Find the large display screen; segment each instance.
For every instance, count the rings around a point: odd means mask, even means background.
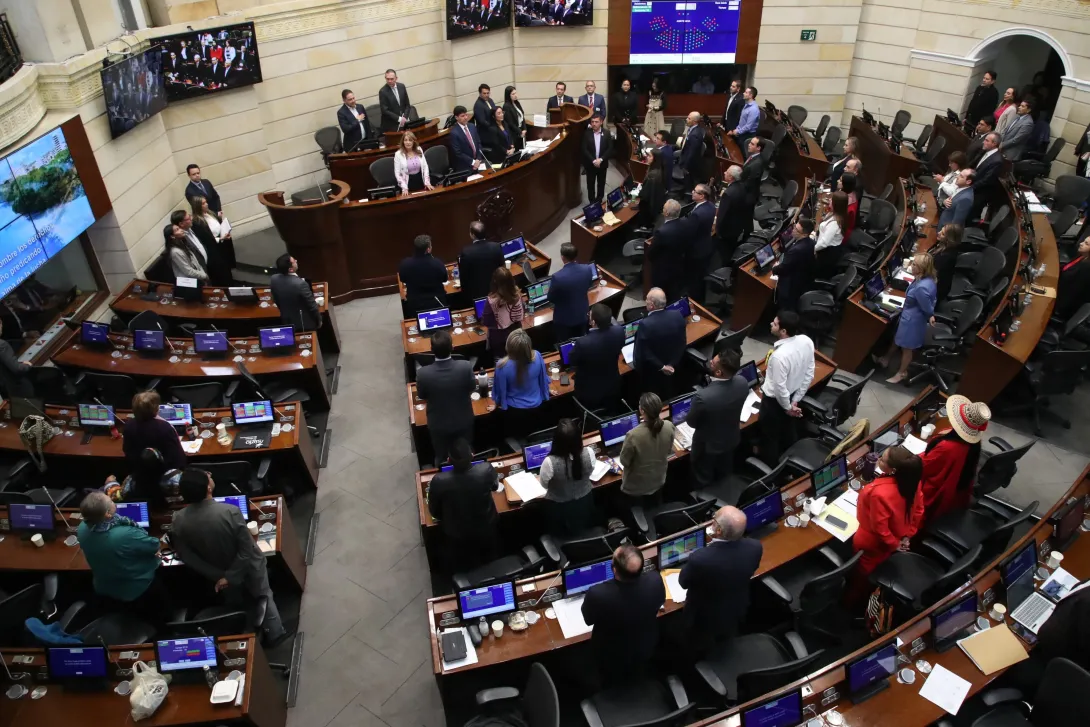
[[[116,63],[101,71],[101,75],[104,97],[112,138],[116,138],[163,110],[167,103],[161,71],[161,50],[157,47],[153,47]]]
[[[593,0],[515,0],[515,27],[585,26],[593,24]]]
[[[172,101],[182,100],[241,86],[251,85],[262,81],[254,24],[250,22],[156,38],[154,42],[161,44],[161,73],[168,98]]]
[[[734,63],[737,47],[741,0],[691,0],[684,2],[653,0],[631,0],[631,38],[629,63],[634,64]]]
[[[9,293],[92,224],[95,218],[61,128],[56,128],[0,160],[0,298],[6,297]]]
[[[455,39],[498,29],[511,27],[511,15],[510,0],[446,0],[447,39]]]

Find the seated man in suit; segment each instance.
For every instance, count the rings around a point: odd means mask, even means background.
[[[703,305],[705,297],[704,276],[711,270],[711,262],[715,247],[712,231],[716,213],[710,189],[706,184],[701,183],[696,185],[691,194],[692,200],[697,204],[683,220],[689,242],[689,247],[686,254],[686,274],[689,296]]]
[[[556,343],[559,343],[582,335],[586,332],[589,307],[588,294],[593,278],[592,265],[577,263],[578,250],[574,244],[567,242],[561,245],[562,268],[554,272],[547,298],[554,306],[553,323]]]
[[[459,438],[472,443],[474,420],[471,396],[478,388],[469,360],[452,360],[452,339],[449,331],[442,329],[434,333],[431,340],[431,347],[435,362],[421,368],[417,374],[417,395],[426,405],[428,428],[434,451],[434,461],[438,467],[446,461],[453,442]]]
[[[563,82],[557,82],[555,86],[556,94],[547,100],[546,115],[548,116],[549,109],[561,107],[565,103],[573,103],[572,97],[566,95],[566,84]]]
[[[323,325],[319,307],[313,296],[311,285],[297,274],[298,264],[295,258],[285,253],[276,260],[277,273],[271,276],[270,286],[272,298],[280,313],[280,322],[292,326],[296,332],[317,330]]]
[[[399,279],[406,289],[406,307],[412,311],[427,310],[446,306],[445,284],[448,279],[447,270],[443,262],[432,255],[432,243],[429,235],[418,235],[414,240],[414,255],[403,259],[399,266]]]
[[[470,223],[471,243],[462,249],[459,258],[459,271],[463,292],[471,299],[483,298],[489,294],[492,276],[496,269],[505,265],[503,252],[499,242],[488,241],[484,224],[478,220]]]
[[[715,231],[721,257],[721,265],[728,266],[736,249],[748,231],[752,230],[752,208],[749,204],[747,190],[741,182],[742,167],[732,164],[724,174],[725,188],[719,202],[715,225]]]
[[[689,243],[688,232],[684,223],[679,219],[681,204],[676,200],[666,200],[663,209],[664,222],[645,243],[645,254],[651,265],[651,282],[654,287],[662,289],[668,300],[675,300],[681,296],[685,287],[685,257]]]
[[[622,382],[619,367],[619,360],[625,341],[623,326],[613,324],[612,313],[607,305],[599,303],[590,308],[591,330],[584,336],[578,339],[570,354],[570,363],[575,371],[575,397],[588,409],[612,408],[620,398]]]
[[[381,127],[383,131],[396,131],[408,121],[410,102],[406,87],[403,83],[399,82],[395,69],[388,69],[385,73],[385,83],[380,90],[378,95],[381,114]]]
[[[473,109],[474,122],[479,132],[493,124],[493,112],[496,107],[495,103],[490,96],[490,87],[486,84],[481,83],[479,87],[479,97],[475,100]]]
[[[679,163],[686,173],[686,188],[690,189],[699,181],[700,169],[704,155],[703,138],[704,134],[703,129],[699,124],[701,117],[699,112],[694,111],[688,114],[685,121],[686,129],[682,142],[680,159]]]
[[[742,376],[736,375],[740,365],[740,352],[735,349],[718,346],[709,364],[710,384],[696,391],[686,421],[693,429],[691,452],[691,469],[697,487],[704,488],[723,481],[733,472],[735,450],[740,442],[740,414],[750,391],[749,382]],[[738,491],[729,500],[736,503]]]
[[[976,171],[967,168],[959,171],[955,183],[957,189],[952,196],[945,199],[938,223],[939,230],[949,224],[965,225],[974,206],[974,192],[972,186]]]
[[[449,146],[452,158],[452,170],[456,172],[466,171],[473,169],[484,169],[487,165],[478,131],[475,126],[469,125],[469,113],[464,106],[459,105],[452,110],[457,124],[451,128],[449,139]]]
[[[355,151],[362,141],[372,136],[372,128],[363,107],[357,106],[356,98],[350,89],[343,89],[342,94],[343,105],[337,111],[338,122],[343,135],[342,146],[345,152]]]
[[[633,367],[640,376],[643,390],[657,393],[663,400],[671,398],[672,384],[671,378],[682,358],[687,344],[686,333],[686,321],[677,310],[665,310],[667,300],[664,292],[658,288],[652,288],[646,296],[646,306],[649,312],[642,320],[636,334],[633,355]]]
[[[593,114],[601,115],[603,119],[608,118],[606,111],[606,102],[604,98],[601,94],[596,93],[596,85],[594,81],[588,80],[585,85],[585,94],[581,96],[577,99],[576,103],[591,108]]]
[[[583,139],[582,160],[587,179],[588,201],[600,203],[605,193],[605,183],[610,159],[612,155],[612,139],[608,131],[603,128],[603,118],[599,116],[592,116],[590,123],[590,128],[584,135]]]

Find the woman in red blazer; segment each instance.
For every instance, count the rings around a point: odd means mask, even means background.
[[[970,502],[981,451],[981,440],[991,418],[990,408],[985,403],[973,403],[964,396],[954,395],[949,398],[946,407],[950,428],[935,432],[929,440],[923,457],[923,478],[921,482],[924,510],[922,530],[940,516],[952,510],[968,508]]]

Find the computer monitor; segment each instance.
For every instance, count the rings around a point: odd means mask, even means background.
[[[661,570],[679,565],[687,561],[692,553],[705,546],[705,532],[702,528],[661,543],[658,548],[658,568]]]
[[[81,324],[81,332],[80,339],[82,344],[99,346],[106,345],[110,343],[108,336],[110,330],[109,325],[90,321],[83,321]]]
[[[596,263],[592,261],[588,266],[591,272],[591,279],[592,285],[597,285],[600,277],[598,267]]]
[[[624,198],[625,192],[622,186],[609,191],[606,197],[606,202],[610,209],[614,211],[624,204]]]
[[[527,294],[530,306],[537,307],[548,303],[548,293],[551,287],[551,277],[546,277],[536,281],[536,282],[527,286]]]
[[[768,267],[775,259],[775,252],[771,244],[767,244],[755,252],[755,259],[759,268],[764,269]]]
[[[197,353],[222,353],[227,352],[229,345],[226,332],[216,331],[196,331],[193,333],[194,341],[194,351]]]
[[[34,532],[51,532],[56,528],[52,505],[45,505],[12,503],[7,506],[10,526],[13,531]]]
[[[52,647],[47,649],[47,666],[50,679],[59,680],[106,679],[108,661],[105,647],[100,646],[73,646],[69,647]]]
[[[681,314],[683,318],[688,318],[691,314],[691,308],[689,299],[686,297],[682,297],[666,306],[666,310],[676,310]]]
[[[897,652],[895,642],[891,642],[878,647],[847,665],[847,673],[849,685],[849,694],[853,702],[858,703],[888,687],[888,679],[895,671]]]
[[[279,327],[259,328],[259,343],[262,351],[267,351],[282,352],[291,350],[295,345],[294,327],[290,326],[277,326]]]
[[[1034,570],[1037,564],[1037,548],[1035,540],[1030,539],[1019,551],[1002,563],[1000,567],[1001,579],[1005,587],[1010,588],[1012,584],[1019,580],[1026,572]]]
[[[588,226],[595,224],[603,218],[604,212],[600,203],[592,203],[587,205],[583,208],[584,218],[584,224]]]
[[[738,371],[737,374],[745,378],[751,387],[755,385],[759,382],[759,372],[755,361],[750,361],[742,366]]]
[[[821,497],[847,481],[850,475],[848,468],[846,456],[840,455],[830,462],[811,473],[811,482],[815,490],[815,497]]]
[[[901,440],[900,431],[900,425],[899,421],[895,421],[884,430],[872,438],[872,448],[875,453],[881,454],[886,449],[897,444]]]
[[[516,608],[515,587],[513,582],[508,581],[501,583],[467,590],[459,591],[458,600],[462,618],[466,622],[482,617],[514,611]]]
[[[235,425],[239,426],[269,422],[273,421],[274,411],[271,401],[265,400],[264,401],[242,402],[232,404],[232,413]]]
[[[478,321],[482,320],[488,301],[487,296],[482,298],[478,298],[474,300],[474,312]]]
[[[86,427],[95,427],[108,428],[113,426],[115,422],[114,409],[109,406],[98,404],[79,404],[78,409],[80,425]]]
[[[865,296],[868,301],[878,297],[885,290],[885,280],[880,271],[865,282]]]
[[[191,404],[187,403],[179,403],[175,404],[160,404],[159,409],[159,416],[169,423],[174,426],[187,426],[193,423]]]
[[[551,450],[552,441],[527,445],[523,448],[525,468],[529,471],[533,471],[539,469]]]
[[[784,508],[781,493],[777,490],[742,508],[743,513],[747,516],[746,532],[750,533],[777,521],[783,516]]]
[[[417,326],[420,333],[424,333],[445,328],[450,328],[452,325],[452,319],[450,309],[445,307],[432,310],[418,312],[416,316],[417,320]]]
[[[521,235],[501,243],[501,248],[505,260],[510,260],[526,252],[526,248],[524,239]]]
[[[976,592],[970,589],[967,593],[945,608],[935,612],[932,616],[932,631],[934,639],[934,645],[937,651],[944,651],[953,646],[967,628],[975,622],[978,608],[978,598]]]
[[[563,574],[563,585],[566,596],[572,596],[586,591],[597,584],[606,582],[613,579],[611,559],[601,561],[565,570]]]
[[[639,425],[639,414],[636,412],[631,412],[612,419],[602,420],[600,424],[600,430],[603,447],[609,447],[621,444],[624,440],[627,433]]]
[[[571,339],[560,344],[558,348],[561,360],[564,366],[571,366],[570,359],[571,352],[575,346],[576,342],[576,339]]]
[[[453,464],[445,464],[440,467],[440,472],[447,472],[453,470]],[[470,464],[471,467],[483,463],[487,460],[473,460]]]
[[[116,514],[129,518],[137,525],[145,529],[150,527],[149,511],[147,502],[122,502],[116,504]]]
[[[249,520],[248,502],[245,496],[241,495],[230,495],[212,498],[217,502],[223,503],[235,506],[241,511],[244,520]]]
[[[676,398],[669,403],[669,413],[672,424],[678,425],[684,422],[691,408],[693,395],[686,395]]]
[[[203,284],[199,279],[195,278],[180,276],[175,277],[175,284],[173,288],[173,295],[176,299],[197,302],[202,301],[202,294]]]
[[[467,181],[469,177],[477,173],[477,171],[473,169],[458,171],[450,171],[444,179],[443,183],[444,187],[449,187]]]
[[[804,721],[802,710],[803,702],[800,690],[796,690],[768,700],[741,713],[741,721],[742,727],[796,727]]]
[[[163,331],[159,330],[136,330],[133,334],[133,346],[135,350],[147,352],[162,352],[165,347],[165,335]]]
[[[398,197],[399,189],[397,185],[390,185],[388,186],[380,186],[368,189],[367,194],[368,198],[373,201]]]
[[[634,178],[629,174],[625,179],[622,184],[622,188],[627,192],[625,193],[630,193],[634,189],[636,184]]]
[[[643,319],[641,318],[625,324],[624,333],[625,331],[625,340],[626,344],[634,341],[635,339],[636,333]]]
[[[206,666],[214,670],[217,666],[217,651],[214,638],[210,636],[199,636],[199,637],[157,641],[155,646],[159,672],[170,672],[202,669]]]

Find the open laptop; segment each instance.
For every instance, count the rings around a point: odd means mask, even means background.
[[[759,384],[759,372],[755,361],[750,361],[742,366],[738,371],[736,375],[741,376],[746,379],[751,389],[752,388]]]
[[[416,316],[418,332],[422,335],[429,335],[435,331],[441,329],[454,327],[450,309],[445,307],[432,310],[418,312]]]
[[[683,318],[689,318],[691,315],[691,307],[689,299],[686,297],[682,297],[666,306],[666,310],[676,310],[681,314]]]
[[[598,224],[604,216],[604,211],[600,203],[591,203],[583,208],[584,218],[584,227],[592,227]]]
[[[606,195],[606,204],[610,210],[615,212],[624,205],[625,191],[623,187],[619,187],[612,190]]]
[[[777,258],[776,252],[771,243],[757,250],[755,254],[755,258],[758,274],[763,275],[775,265]]]
[[[559,344],[558,349],[563,367],[567,368],[571,366],[571,360],[570,362],[571,353],[576,344],[576,339],[570,339]]]
[[[1037,548],[1036,541],[1031,539],[1024,547],[1005,563],[1001,565],[1001,578],[1006,588],[1007,598],[1007,607],[1013,620],[1021,624],[1035,635],[1039,629],[1051,615],[1055,607],[1054,603],[1035,589],[1034,574],[1037,564]]]

